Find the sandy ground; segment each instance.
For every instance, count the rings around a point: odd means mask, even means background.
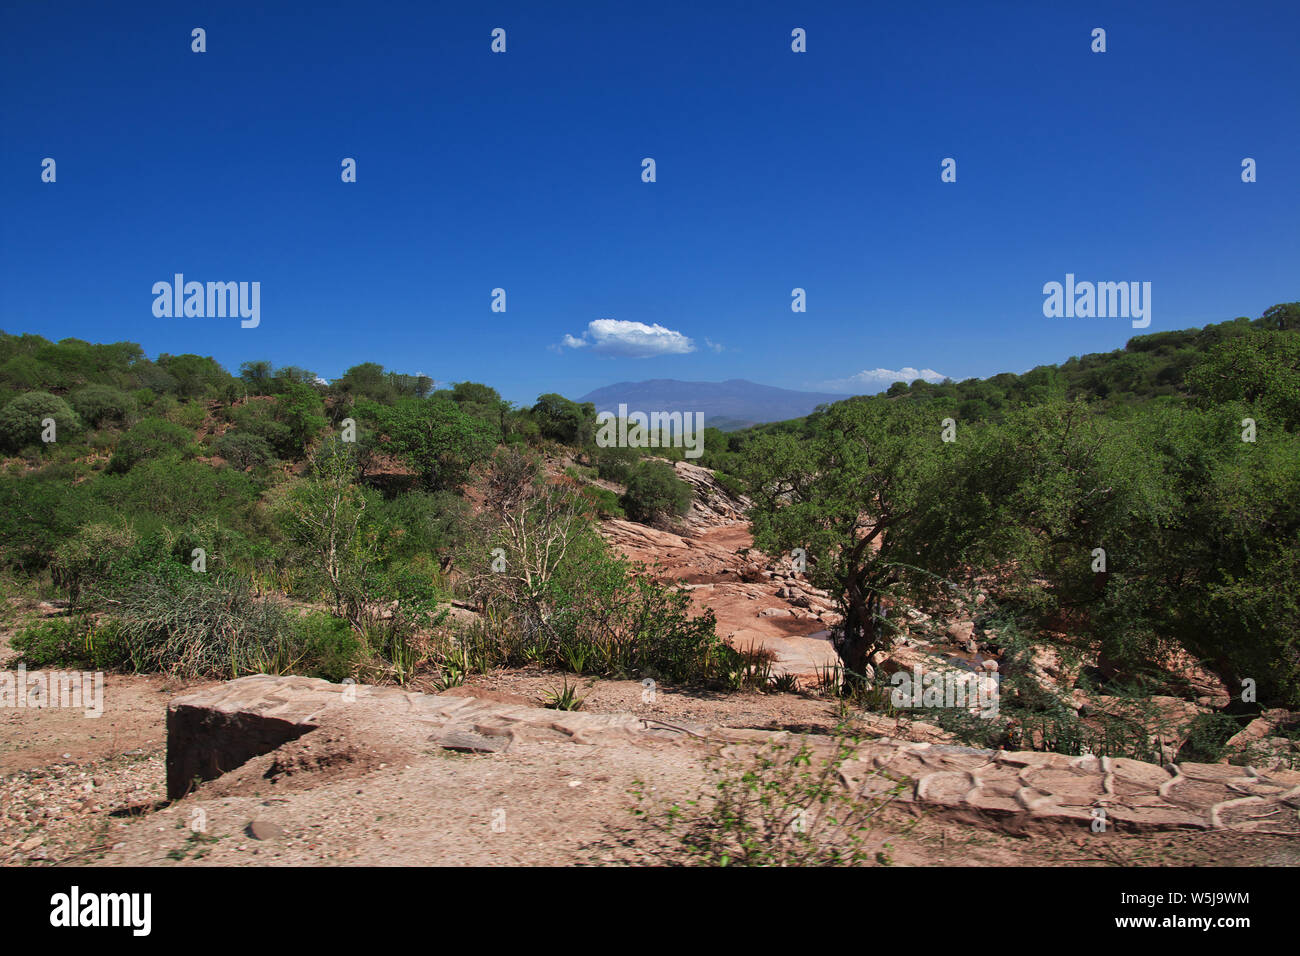
[[[636,789],[662,803],[692,800],[710,786],[701,747],[676,742],[614,749],[529,743],[502,754],[458,754],[434,748],[387,764],[382,749],[333,765],[269,777],[274,754],[265,756],[169,805],[164,798],[165,712],[169,698],[206,685],[174,686],[161,679],[108,675],[104,716],[97,719],[58,709],[0,711],[0,863],[7,865],[493,865],[662,863],[659,839],[632,818]],[[1177,832],[1135,835],[1070,832],[1017,833],[1003,824],[896,806],[879,815],[867,847],[891,865],[1297,865],[1300,849],[1294,838]],[[653,714],[662,720],[705,721],[725,726],[825,732],[837,721],[831,702],[793,694],[702,694],[660,687]],[[564,681],[561,674],[502,672],[473,680],[461,691],[537,704]],[[581,680],[584,708],[594,712],[637,712],[645,707],[639,682]]]

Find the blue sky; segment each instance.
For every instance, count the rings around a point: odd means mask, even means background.
[[[931,369],[962,380],[1118,347],[1135,332],[1126,318],[1044,318],[1042,285],[1074,273],[1080,280],[1152,282],[1152,332],[1220,321],[1300,298],[1300,58],[1300,4],[1286,3],[857,3],[464,4],[108,3],[7,0],[0,21],[0,329],[140,344],[150,353],[209,353],[233,370],[250,358],[309,367],[328,378],[366,359],[443,381],[484,380],[519,402],[551,390],[575,396],[617,380],[743,378],[791,388],[849,387],[864,369]],[[151,286],[178,272],[196,281],[260,281],[262,323],[253,330],[230,318],[155,318]],[[628,322],[662,327],[660,355],[623,355],[642,338]],[[1107,29],[1107,53],[1090,52],[1092,28]],[[342,158],[357,159],[357,183],[340,182]],[[957,183],[940,182],[942,158],[957,159]],[[790,312],[792,288],[807,289],[807,313]],[[207,53],[191,53],[191,28],[206,29]],[[807,53],[790,51],[792,28],[807,30]],[[1257,160],[1258,182],[1241,182],[1242,158]],[[490,52],[494,27],[506,29],[506,53]],[[41,182],[43,158],[57,160],[57,182]],[[656,160],[657,182],[641,182],[642,158]],[[490,311],[495,287],[506,289],[507,312]]]

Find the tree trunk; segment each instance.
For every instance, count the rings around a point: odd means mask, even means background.
[[[840,629],[833,633],[835,648],[845,669],[845,683],[862,683],[866,681],[868,659],[875,650],[878,640],[879,593],[874,590],[865,591],[856,581],[846,588],[844,619]]]

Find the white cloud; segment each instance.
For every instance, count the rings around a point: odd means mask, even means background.
[[[715,353],[720,353],[726,349],[722,343],[717,343],[706,337],[705,342],[706,346]]]
[[[861,371],[847,378],[823,382],[819,387],[827,391],[851,394],[867,394],[882,391],[895,382],[910,382],[920,379],[933,383],[942,382],[947,376],[932,369],[919,369],[911,367],[904,367],[897,370],[879,368]]]
[[[650,325],[634,321],[599,319],[591,322],[581,336],[564,335],[562,347],[575,348],[590,347],[594,354],[624,357],[647,357],[670,354],[685,354],[695,351],[694,341],[681,333],[656,324]]]

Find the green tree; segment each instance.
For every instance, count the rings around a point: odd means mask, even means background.
[[[893,642],[883,616],[887,598],[912,580],[916,540],[913,530],[924,510],[936,503],[924,501],[921,493],[943,453],[939,419],[923,409],[879,399],[856,399],[835,404],[817,418],[817,432],[805,440],[786,434],[766,435],[749,445],[739,471],[754,503],[751,516],[756,547],[774,555],[804,549],[811,579],[837,596],[843,612],[843,623],[832,635],[838,654],[851,674],[865,675],[869,656],[879,647]]]
[[[1208,404],[1243,401],[1254,406],[1261,417],[1274,417],[1288,429],[1300,428],[1300,331],[1271,332],[1252,331],[1247,334],[1224,341],[1210,349],[1187,374],[1187,387]]]
[[[577,446],[587,444],[594,427],[596,411],[593,403],[576,403],[557,394],[549,393],[540,396],[530,412],[537,423],[542,437],[568,445]]]
[[[311,557],[311,566],[317,569],[327,587],[335,613],[346,618],[359,628],[364,618],[367,602],[363,584],[368,567],[377,559],[373,543],[362,534],[362,521],[367,504],[366,497],[354,482],[356,467],[348,444],[334,437],[323,444],[313,460],[308,479],[297,488],[289,504],[290,532]]]
[[[164,354],[159,356],[158,367],[166,372],[174,381],[176,394],[182,398],[205,398],[218,395],[231,377],[213,358],[192,354],[173,356]]]
[[[419,476],[424,487],[430,491],[458,489],[468,478],[472,467],[490,456],[498,440],[498,431],[485,422],[467,415],[452,402],[438,398],[422,400],[407,398],[387,407],[371,403],[359,408],[360,412],[374,421],[376,429],[388,437],[387,447],[402,457]]]

